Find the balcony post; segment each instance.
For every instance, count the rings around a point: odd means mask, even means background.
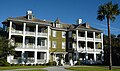
[[[102,49],[103,51],[103,33],[101,33],[101,37]]]
[[[34,64],[38,63],[37,62],[37,51],[35,51],[34,54],[34,61],[35,59]]]
[[[49,43],[49,37],[50,31],[49,33],[50,28],[51,27],[47,26],[47,48],[48,50],[50,46]]]
[[[49,61],[49,57],[50,53],[49,55],[49,49],[46,53],[46,58],[45,56],[46,60],[45,58],[47,64]]]
[[[21,63],[24,64],[24,59],[25,51],[22,51],[21,56]]]
[[[23,28],[23,48],[25,48],[25,35],[26,23],[24,23]]]
[[[94,51],[96,51],[95,40],[95,32],[93,32],[93,39],[94,47]]]
[[[76,49],[79,50],[78,47],[78,30],[76,30]]]
[[[36,24],[36,30],[35,41],[35,48],[37,48],[37,44],[38,32],[38,24]]]
[[[86,52],[88,47],[86,46],[88,46],[87,43],[87,31],[85,31],[85,40],[86,38],[85,43],[85,48]]]
[[[96,53],[94,53],[94,61],[96,61]]]
[[[11,39],[11,35],[12,27],[12,21],[10,21],[9,32],[9,39]]]

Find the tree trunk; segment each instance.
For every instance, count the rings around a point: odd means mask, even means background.
[[[109,70],[113,69],[112,68],[112,57],[111,44],[111,40],[110,27],[110,21],[109,17],[107,17],[107,21],[108,29],[108,36],[109,40],[108,38],[109,42],[109,46],[108,44],[109,48],[110,59],[109,62],[110,62],[109,65]]]

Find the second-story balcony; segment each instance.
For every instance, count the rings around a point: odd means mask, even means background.
[[[78,47],[78,51],[85,51],[85,47]]]
[[[37,45],[37,49],[43,49],[43,50],[47,49],[47,46],[43,46]]]
[[[26,35],[35,35],[35,32],[27,31],[26,30]]]
[[[47,33],[38,32],[38,36],[43,37],[47,37]]]
[[[16,43],[18,49],[19,48],[23,48],[23,44],[21,43]]]
[[[93,41],[93,38],[89,37],[86,39],[89,41]]]
[[[25,44],[25,48],[26,48],[30,49],[28,48],[32,49],[35,48],[35,44],[31,43],[27,43],[29,44]]]
[[[23,31],[19,30],[17,30],[13,29],[12,31],[11,29],[11,33],[16,34],[23,34]]]

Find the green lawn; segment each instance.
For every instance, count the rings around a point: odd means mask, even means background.
[[[95,66],[83,66],[85,67],[82,66],[80,67],[73,67],[67,68],[65,69],[76,71],[109,71],[111,70],[108,70],[108,67],[100,66],[101,67]],[[111,71],[115,71],[120,71],[120,66],[119,68],[117,67],[113,67]]]
[[[16,69],[20,69],[23,68],[21,69],[26,68],[43,68],[48,66],[9,66],[7,67],[0,67],[0,70],[7,70]],[[26,71],[27,71],[27,70],[26,69]],[[35,71],[35,70],[34,69],[34,71]],[[40,71],[40,70],[39,69],[39,71]]]
[[[38,69],[40,70],[16,70],[19,71],[48,71],[46,70],[42,70]]]

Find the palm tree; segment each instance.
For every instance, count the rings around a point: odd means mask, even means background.
[[[109,66],[109,70],[113,69],[112,68],[112,58],[111,45],[111,41],[110,28],[110,21],[115,21],[116,18],[114,17],[120,14],[120,10],[118,6],[118,4],[112,4],[112,2],[109,2],[105,4],[99,6],[98,10],[97,14],[98,13],[97,19],[101,21],[103,21],[106,17],[107,20],[108,32],[109,46],[108,44],[110,55],[110,61],[108,62],[110,62]]]

